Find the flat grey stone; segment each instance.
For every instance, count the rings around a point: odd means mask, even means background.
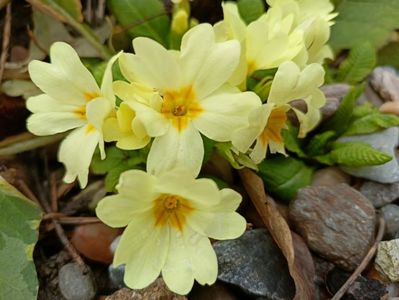
[[[322,257],[343,269],[350,271],[354,270],[360,263],[367,252],[374,239],[375,223],[376,218],[374,208],[368,199],[356,190],[345,184],[341,184],[333,186],[310,186],[299,190],[295,199],[290,203],[289,210],[289,216],[295,227],[306,242],[310,249],[317,253]]]
[[[289,274],[287,263],[280,250],[268,232],[262,228],[248,231],[242,236],[236,240],[219,241],[213,244],[215,250],[218,258],[219,270],[218,279],[224,282],[237,286],[249,295],[265,297],[264,299],[274,300],[293,299],[295,292],[295,285]]]
[[[370,181],[365,181],[360,188],[360,192],[373,203],[374,207],[379,208],[394,201],[399,198],[399,181],[391,184],[384,184],[376,182]]]
[[[395,158],[395,149],[398,145],[399,129],[398,127],[392,127],[375,133],[352,136],[348,136],[338,139],[339,142],[365,142],[369,144],[374,148],[388,154],[394,158],[392,160],[382,165],[353,168],[353,167],[339,166],[343,171],[353,176],[367,179],[383,183],[393,183],[399,181],[399,168],[397,160]]]
[[[399,78],[394,68],[387,66],[382,66],[375,68],[369,77],[369,82],[371,86],[380,96],[383,100],[388,101],[399,101]]]
[[[91,300],[95,298],[96,292],[96,288],[94,280],[91,272],[83,275],[81,267],[75,263],[68,263],[61,268],[58,275],[59,277],[59,287],[62,294],[67,300]]]
[[[125,265],[122,265],[115,267],[112,265],[111,264],[108,268],[108,274],[110,282],[110,286],[111,285],[113,289],[120,289],[126,287],[124,281]]]
[[[385,206],[381,209],[381,210],[386,223],[386,227],[385,236],[387,238],[396,238],[397,234],[399,234],[399,205],[389,204]]]

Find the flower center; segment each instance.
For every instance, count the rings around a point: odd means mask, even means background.
[[[86,105],[81,105],[83,106],[80,106],[73,111],[73,113],[81,119],[86,120]],[[95,98],[99,97],[99,94],[96,92],[86,92],[83,94],[85,101],[86,99],[87,103],[94,99]]]
[[[179,132],[186,128],[190,120],[194,119],[200,115],[203,110],[199,102],[196,97],[193,87],[190,85],[181,88],[178,90],[165,90],[163,97],[163,101],[161,109],[161,112],[172,124]]]
[[[278,107],[273,109],[269,117],[266,125],[263,131],[260,136],[260,140],[264,146],[265,145],[268,144],[269,140],[271,140],[276,143],[280,144],[283,142],[283,138],[281,134],[281,130],[286,127],[287,116],[285,107]]]
[[[153,212],[155,219],[155,226],[163,226],[168,225],[177,229],[182,232],[186,223],[186,219],[189,214],[193,211],[190,201],[179,196],[171,194],[162,194],[154,200]]]

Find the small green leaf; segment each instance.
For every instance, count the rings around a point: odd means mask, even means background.
[[[288,126],[287,128],[282,130],[281,133],[284,140],[285,147],[287,150],[296,154],[300,157],[304,157],[306,156],[301,147],[302,147],[302,141],[298,138],[298,134],[299,128],[292,126],[291,122],[287,122]]]
[[[111,192],[115,190],[115,187],[118,182],[120,174],[125,171],[131,169],[144,169],[145,164],[146,160],[146,156],[143,150],[130,151],[118,149],[115,145],[106,149],[106,158],[102,161],[98,150],[98,148],[94,154],[91,165],[91,169],[94,174],[102,175],[106,174],[105,181],[105,186],[107,191]]]
[[[230,163],[233,168],[237,169],[241,169],[245,167],[252,169],[257,171],[258,169],[256,164],[249,158],[247,154],[239,152],[233,149],[232,144],[229,142],[218,142],[220,143],[215,143],[215,147],[216,151]]]
[[[374,48],[382,47],[395,29],[399,28],[399,1],[395,0],[341,0],[337,8],[338,15],[335,20],[335,25],[332,27],[331,36],[329,43],[336,52],[342,49],[349,49],[360,42],[369,41]]]
[[[362,142],[335,142],[332,151],[324,156],[316,157],[320,162],[326,163],[330,165],[335,163],[336,164],[353,167],[359,167],[384,164],[393,158],[389,155],[375,149],[370,145],[366,143]]]
[[[307,147],[306,148],[306,153],[310,156],[315,156],[320,155],[326,153],[329,142],[336,137],[336,133],[333,131],[326,131],[322,133],[315,135],[310,141]]]
[[[41,211],[35,204],[20,193],[0,176],[0,278],[0,299],[15,299],[32,300],[36,299],[38,290],[38,281],[32,255],[38,236],[38,228],[41,217]]]
[[[298,190],[299,189],[310,184],[312,179],[313,169],[306,165],[303,161],[295,159],[291,157],[277,156],[268,158],[259,164],[259,174],[265,183],[265,187],[268,192],[277,198],[285,201],[289,201],[294,198]]]
[[[337,81],[342,82],[346,82],[354,84],[363,80],[373,69],[376,63],[376,54],[374,49],[369,42],[364,42],[355,46],[350,50],[349,55],[340,66],[338,70],[337,77]]]
[[[170,25],[170,21],[162,1],[160,0],[108,0],[107,3],[110,10],[120,24],[128,30],[129,35],[133,38],[140,36],[148,37],[153,39],[167,47],[168,45]]]
[[[237,5],[240,15],[244,21],[248,24],[257,19],[263,14],[265,10],[264,1],[260,0],[237,0]]]
[[[318,132],[329,131],[335,131],[338,136],[344,133],[349,125],[351,121],[353,112],[356,105],[356,101],[362,92],[363,90],[363,86],[358,86],[352,88],[349,92],[342,100],[338,109],[335,114],[318,129]]]
[[[130,169],[129,167],[123,164],[119,164],[114,168],[110,170],[109,171],[106,176],[105,179],[104,184],[105,182],[105,188],[107,192],[114,192],[115,190],[116,185],[118,184],[121,173]]]
[[[395,115],[382,113],[377,110],[364,116],[353,121],[343,135],[354,135],[371,133],[383,129],[399,125],[399,117]]]

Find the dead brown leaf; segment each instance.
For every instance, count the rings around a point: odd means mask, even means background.
[[[281,250],[287,261],[290,274],[295,283],[296,289],[296,293],[294,299],[298,300],[307,299],[314,299],[315,292],[313,280],[315,271],[312,258],[306,245],[300,237],[291,231],[287,223],[280,213],[272,199],[266,195],[262,179],[249,169],[245,168],[239,171],[241,179],[249,196],[265,225]]]

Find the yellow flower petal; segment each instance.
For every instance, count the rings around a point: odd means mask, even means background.
[[[254,109],[261,106],[261,102],[258,96],[254,92],[232,93],[215,92],[215,94],[201,101],[201,105],[205,111],[196,119],[192,121],[201,133],[210,138],[217,141],[230,141],[232,137],[232,133],[237,129],[246,125],[248,121],[248,114]]]
[[[90,163],[95,149],[98,145],[100,134],[97,130],[90,130],[90,125],[73,130],[63,141],[60,146],[58,156],[58,160],[66,166],[66,173],[63,180],[68,183],[73,182],[78,177],[81,188],[84,188],[87,184]]]
[[[120,195],[113,195],[106,197],[100,201],[96,209],[96,213],[99,218],[106,224],[111,227],[123,227],[129,224],[135,217],[138,213],[142,213],[151,209],[152,203],[139,200],[135,201],[129,197],[124,196]]]
[[[195,176],[199,173],[204,155],[204,149],[201,136],[197,130],[190,123],[187,128],[180,132],[177,131],[174,127],[170,127],[165,135],[155,138],[148,156],[147,163],[147,171],[153,174],[160,174],[165,171],[175,168],[184,168],[190,171]]]

